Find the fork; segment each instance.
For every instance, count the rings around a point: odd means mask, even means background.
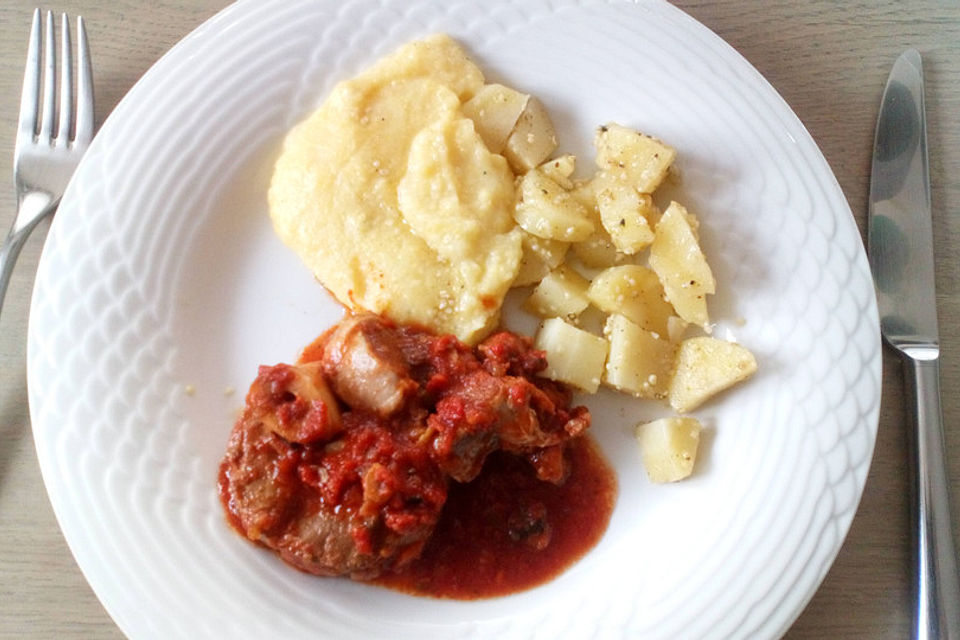
[[[17,214],[0,250],[0,311],[14,265],[27,238],[39,222],[56,209],[71,176],[94,135],[94,106],[92,70],[83,17],[77,17],[77,81],[76,102],[74,106],[73,74],[74,70],[68,15],[61,15],[61,55],[59,92],[56,87],[57,61],[53,13],[46,12],[45,29],[41,30],[41,13],[38,8],[33,14],[14,155],[14,176],[17,199]],[[41,74],[43,79],[42,105],[41,100]],[[59,93],[59,109],[55,102]]]

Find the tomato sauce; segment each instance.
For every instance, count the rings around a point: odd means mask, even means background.
[[[591,423],[588,408],[572,405],[572,390],[538,375],[546,366],[546,357],[524,336],[501,331],[475,347],[413,326],[400,326],[374,315],[349,316],[310,345],[297,363],[261,367],[247,395],[246,407],[233,429],[219,475],[221,499],[231,524],[249,540],[272,549],[295,568],[319,575],[344,575],[416,594],[459,599],[487,598],[524,590],[546,582],[573,564],[599,541],[609,521],[616,493],[616,478],[585,433]]]
[[[615,476],[593,442],[588,437],[580,437],[567,444],[572,464],[570,478],[561,486],[539,480],[528,462],[503,451],[490,455],[479,477],[468,483],[451,485],[447,502],[436,529],[424,548],[420,558],[396,573],[385,574],[373,581],[378,584],[417,595],[456,599],[478,599],[505,595],[531,588],[551,580],[577,561],[599,541],[609,522],[617,492]]]

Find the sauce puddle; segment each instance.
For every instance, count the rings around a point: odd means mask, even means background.
[[[466,600],[500,596],[525,590],[546,582],[560,574],[594,547],[607,528],[617,493],[615,475],[591,439],[583,436],[570,442],[568,449],[572,468],[570,476],[561,487],[537,479],[528,461],[503,452],[489,456],[479,477],[467,484],[452,483],[448,499],[437,527],[419,559],[399,572],[378,577],[373,583],[417,595]]]

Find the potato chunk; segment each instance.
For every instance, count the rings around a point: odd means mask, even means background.
[[[529,285],[537,283],[541,280],[552,270],[562,263],[570,245],[565,242],[537,237],[521,230],[522,236],[522,254],[519,272],[512,285],[516,287]]]
[[[669,318],[674,315],[674,309],[664,298],[664,291],[656,274],[648,268],[639,265],[627,264],[608,268],[597,275],[592,282],[587,292],[587,296],[593,304],[603,311],[621,314],[645,330],[664,336],[669,336],[668,323]]]
[[[463,113],[473,121],[477,132],[492,153],[501,153],[527,104],[530,96],[499,84],[487,84],[462,106]]]
[[[545,321],[535,339],[535,347],[546,352],[548,366],[541,376],[567,383],[590,393],[595,393],[599,387],[609,346],[605,339],[573,326],[558,318],[552,318]]]
[[[689,417],[672,417],[657,420],[636,426],[635,435],[641,450],[642,461],[651,482],[658,483],[674,482],[686,478],[692,473],[696,458],[702,427],[696,419]]]
[[[695,337],[681,341],[677,354],[674,372],[668,391],[668,399],[671,406],[679,413],[684,413],[692,410],[714,395],[750,377],[757,370],[757,363],[752,353],[742,345],[709,337]]]
[[[572,252],[585,267],[597,269],[604,269],[624,262],[630,257],[618,251],[610,236],[601,224],[599,213],[592,203],[587,209],[588,215],[594,225],[594,231],[586,238],[571,245]]]
[[[667,319],[667,333],[668,337],[671,342],[679,342],[683,337],[689,325],[685,320],[677,316],[672,316]]]
[[[652,193],[663,180],[677,152],[671,147],[652,137],[617,124],[609,124],[599,128],[595,141],[597,152],[596,164],[625,184],[634,188],[641,193]]]
[[[542,172],[559,184],[565,189],[570,190],[574,189],[574,184],[571,178],[575,170],[576,158],[570,154],[565,154],[547,161],[539,167]]]
[[[539,237],[569,242],[583,240],[594,231],[594,224],[589,217],[587,209],[564,188],[539,170],[535,169],[525,174],[520,180],[518,201],[515,208],[514,217],[518,225],[529,233]]]
[[[591,303],[586,294],[590,282],[574,269],[566,265],[562,265],[544,277],[524,304],[524,308],[534,314],[544,318],[559,317],[573,319]]]
[[[608,232],[613,243],[617,250],[629,255],[635,254],[651,244],[654,239],[654,233],[650,225],[648,216],[656,215],[656,208],[650,195],[639,193],[632,187],[610,180],[607,185],[597,192],[597,204],[603,228]]]
[[[623,263],[628,257],[617,250],[608,233],[598,224],[594,233],[584,240],[574,243],[571,247],[573,253],[584,266],[596,269],[603,269]]]
[[[616,389],[644,398],[665,398],[667,392],[677,347],[668,340],[643,329],[622,315],[614,314],[608,317],[604,329],[604,334],[610,345],[603,382]]]
[[[663,215],[656,227],[655,237],[650,250],[649,264],[662,282],[666,296],[682,319],[707,329],[709,322],[706,295],[715,293],[715,279],[697,240],[695,219],[690,216],[682,205],[672,202]]]
[[[557,146],[557,141],[554,128],[547,112],[542,103],[534,97],[530,97],[513,130],[507,139],[503,153],[511,167],[518,175],[529,171],[547,159]]]

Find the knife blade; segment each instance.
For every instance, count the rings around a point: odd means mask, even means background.
[[[922,63],[919,52],[909,49],[896,60],[884,91],[876,129],[871,178],[868,219],[868,250],[877,293],[883,339],[901,355],[911,421],[910,438],[912,479],[911,504],[914,545],[914,588],[915,592],[914,637],[921,640],[960,640],[960,576],[953,540],[945,461],[939,382],[939,337],[937,321],[931,208]]]

